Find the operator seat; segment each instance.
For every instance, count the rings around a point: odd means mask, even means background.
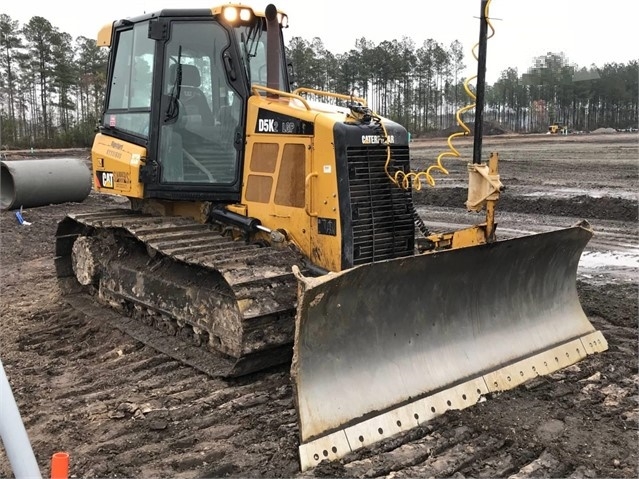
[[[214,121],[214,117],[205,95],[200,88],[201,82],[201,78],[199,70],[196,66],[187,64],[182,64],[182,75],[180,87],[180,99],[186,110],[185,114],[189,118],[199,118],[196,122],[203,126],[206,125],[213,125]],[[177,63],[170,66],[169,73],[172,84],[175,81],[177,69]]]

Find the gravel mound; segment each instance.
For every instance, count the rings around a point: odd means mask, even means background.
[[[599,128],[591,132],[591,134],[607,134],[616,133],[616,130],[613,128],[605,128],[601,127],[603,128]]]

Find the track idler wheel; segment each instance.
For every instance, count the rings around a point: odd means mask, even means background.
[[[100,265],[98,261],[96,252],[98,248],[97,241],[93,238],[85,236],[79,236],[73,244],[71,258],[73,270],[76,278],[81,285],[86,286],[97,284],[100,270]]]

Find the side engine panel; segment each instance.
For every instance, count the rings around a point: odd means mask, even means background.
[[[314,265],[332,271],[339,271],[360,264],[411,255],[414,251],[414,224],[411,192],[395,185],[385,172],[399,169],[406,172],[409,168],[408,133],[402,126],[385,120],[386,138],[377,120],[360,120],[348,114],[348,108],[330,110],[330,105],[323,105],[314,109],[309,104],[283,96],[271,99],[255,95],[249,99],[245,170],[243,174],[242,203],[246,205],[248,216],[258,218],[268,229],[283,229]]]
[[[140,180],[140,169],[144,164],[146,156],[146,148],[112,137],[99,133],[95,137],[91,152],[92,168],[93,172],[95,189],[102,193],[121,195],[133,198],[144,198],[144,185]]]

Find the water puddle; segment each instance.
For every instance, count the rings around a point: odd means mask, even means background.
[[[639,269],[639,250],[627,251],[604,252],[598,251],[584,252],[581,257],[580,268],[597,268],[616,267],[635,268]]]
[[[599,198],[610,197],[636,201],[638,196],[636,192],[626,190],[610,189],[594,189],[572,188],[554,188],[547,190],[541,190],[520,194],[524,197],[550,197],[563,199],[570,198],[574,198],[580,196],[588,196],[592,198]]]
[[[625,282],[636,283],[639,276],[639,249],[634,249],[629,251],[587,251],[582,254],[578,269],[578,274],[584,279],[607,282]]]

